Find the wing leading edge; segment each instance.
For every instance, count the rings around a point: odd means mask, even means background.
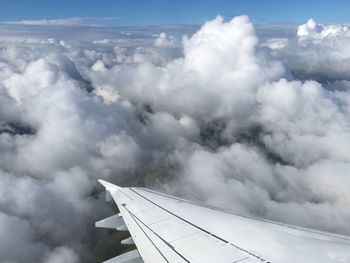
[[[105,181],[99,180],[105,187],[108,193],[115,201],[120,211],[120,216],[114,216],[96,223],[96,226],[119,229],[123,224],[130,231],[131,239],[136,245],[138,251],[133,252],[126,260],[117,257],[107,262],[139,262],[141,256],[145,263],[169,262],[240,262],[244,263],[273,262],[293,263],[298,262],[326,263],[335,262],[350,262],[350,237],[287,225],[231,213],[215,208],[193,203],[188,201],[142,188],[121,188]]]

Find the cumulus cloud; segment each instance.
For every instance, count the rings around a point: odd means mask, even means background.
[[[342,24],[336,25],[328,25],[324,26],[316,23],[313,19],[309,19],[306,24],[301,25],[298,27],[297,34],[299,38],[300,36],[300,40],[309,39],[322,39],[331,37],[335,37],[341,35],[345,33],[349,30],[348,27],[341,25]]]
[[[29,40],[17,33],[0,39],[0,226],[1,241],[0,262],[95,262],[111,255],[102,248],[113,236],[109,233],[94,230],[94,221],[113,213],[111,207],[105,204],[102,189],[96,186],[96,178],[104,178],[120,185],[137,185],[146,186],[225,208],[233,211],[350,235],[350,196],[347,190],[350,184],[348,176],[350,153],[346,146],[350,143],[350,107],[348,43],[348,29],[340,25],[321,25],[312,20],[299,27],[294,37],[272,34],[265,28],[263,41],[258,38],[261,33],[246,16],[235,17],[229,22],[219,16],[205,24],[194,33],[182,37],[183,27],[161,27],[162,32],[142,32],[102,34],[100,39],[63,39],[43,33]]]
[[[296,38],[286,44],[288,39],[270,39],[264,44],[269,46],[273,51],[274,55],[284,62],[295,78],[304,80],[311,79],[324,83],[328,81],[341,80],[349,80],[348,72],[349,70],[349,48],[350,32],[348,27],[340,24],[330,25],[319,24],[311,18],[307,23],[299,26],[297,30],[297,34]]]
[[[2,242],[3,244],[0,249],[1,255],[1,260],[4,262],[24,262],[28,259],[33,260],[30,262],[40,261],[42,254],[44,254],[47,248],[46,245],[35,241],[35,235],[33,230],[27,221],[14,216],[8,215],[2,212],[0,215],[0,230]]]
[[[46,263],[59,263],[63,262],[72,263],[77,263],[78,261],[78,257],[71,249],[64,247],[60,247],[56,249],[51,253],[48,256],[45,262]]]

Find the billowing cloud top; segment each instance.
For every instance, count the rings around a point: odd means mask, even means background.
[[[313,19],[298,27],[294,37],[257,30],[246,16],[236,17],[226,23],[221,16],[207,22],[193,34],[181,37],[189,29],[184,27],[160,27],[164,32],[155,34],[155,28],[88,31],[81,40],[77,31],[70,31],[71,37],[58,30],[53,38],[49,31],[35,31],[30,39],[27,32],[7,30],[0,39],[0,186],[0,262],[65,262],[69,263],[102,261],[115,252],[113,235],[92,229],[94,221],[112,213],[111,208],[104,203],[102,191],[96,184],[96,178],[104,178],[120,185],[142,185],[225,208],[233,211],[344,234],[350,234],[350,195],[348,190],[350,185],[350,106],[350,60],[349,29],[341,25],[319,25]],[[61,21],[47,21],[43,23],[61,25],[68,23]]]

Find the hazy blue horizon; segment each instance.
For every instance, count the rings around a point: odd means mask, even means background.
[[[212,1],[206,0],[200,1],[196,0],[184,1],[157,0],[143,1],[138,1],[134,0],[128,1],[119,0],[89,1],[78,0],[70,1],[66,0],[51,2],[53,1],[36,0],[25,2],[17,0],[3,0],[0,12],[0,18],[1,22],[18,21],[46,20],[47,23],[51,20],[66,20],[67,23],[88,24],[108,26],[143,26],[169,24],[188,24],[199,25],[206,21],[211,19],[218,15],[222,15],[227,19],[237,15],[248,15],[255,24],[264,24],[285,22],[298,24],[304,22],[309,18],[313,18],[321,23],[346,23],[350,21],[347,10],[350,10],[350,2],[342,0],[331,1],[327,0],[321,2],[314,0],[306,1],[302,3],[296,2],[271,0],[263,1],[248,1],[238,0],[234,1],[224,0]]]

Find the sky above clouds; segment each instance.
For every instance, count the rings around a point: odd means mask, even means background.
[[[170,24],[201,24],[210,18],[220,14],[227,18],[242,14],[249,15],[252,21],[256,23],[287,22],[300,23],[311,17],[323,23],[340,22],[349,22],[348,13],[350,9],[350,3],[346,0],[325,0],[321,1],[315,0],[303,1],[269,0],[262,1],[258,0],[247,1],[243,0],[155,0],[145,1],[131,0],[127,1],[123,0],[110,0],[96,1],[74,0],[51,1],[41,0],[26,1],[16,0],[1,0],[0,19],[4,21],[23,20],[28,20],[59,19],[76,17],[89,18],[93,21],[108,17],[115,19],[99,21],[105,25],[147,25]]]

